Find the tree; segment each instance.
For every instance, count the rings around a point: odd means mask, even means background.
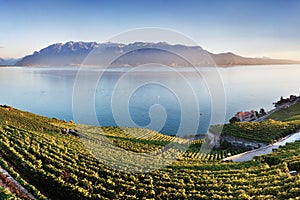
[[[228,121],[231,123],[241,122],[240,121],[240,119],[234,116],[235,117],[233,117]]]
[[[265,108],[261,108],[260,111],[260,113],[262,116],[267,114],[264,109]]]

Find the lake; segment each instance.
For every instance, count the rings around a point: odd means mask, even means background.
[[[207,68],[177,68],[173,70],[168,68],[152,67],[141,68],[133,70],[128,68],[116,68],[105,70],[91,68],[63,67],[42,68],[36,67],[0,67],[0,104],[7,104],[19,109],[28,111],[45,116],[68,120],[74,120],[78,123],[87,123],[93,125],[114,125],[144,127],[159,131],[163,133],[172,135],[178,133],[182,135],[186,134],[205,133],[210,124],[216,124],[226,122],[238,111],[258,110],[263,107],[267,111],[273,108],[272,103],[276,101],[282,96],[286,97],[292,94],[299,95],[300,91],[300,65],[271,65],[267,66],[241,66],[215,69]],[[97,117],[97,123],[93,117]]]

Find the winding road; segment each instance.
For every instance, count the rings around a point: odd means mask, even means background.
[[[222,159],[222,161],[228,161],[239,162],[248,161],[252,160],[254,156],[259,156],[271,153],[272,153],[274,148],[275,149],[279,148],[279,146],[283,146],[287,143],[291,143],[295,141],[300,140],[300,132],[297,132],[286,137],[273,144],[257,149],[256,149],[239,154]]]

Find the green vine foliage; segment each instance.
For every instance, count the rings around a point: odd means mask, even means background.
[[[300,143],[296,142],[280,148],[273,154],[255,158],[251,161],[241,163],[221,162],[221,159],[240,152],[232,149],[215,150],[208,154],[203,154],[199,152],[203,140],[192,141],[190,148],[169,166],[151,172],[134,174],[123,172],[110,168],[99,161],[88,151],[79,138],[68,134],[63,134],[59,130],[64,127],[72,127],[72,124],[61,122],[54,119],[45,119],[25,114],[19,118],[20,122],[13,120],[13,116],[23,112],[16,111],[13,115],[8,113],[13,111],[0,111],[0,113],[6,112],[6,115],[0,114],[0,165],[4,168],[22,185],[38,199],[175,199],[293,199],[300,196],[300,175],[293,176],[289,175],[289,170],[299,170],[300,156]],[[183,139],[166,136],[144,129],[132,129],[132,134],[128,135],[116,127],[104,127],[99,134],[103,134],[117,146],[132,152],[151,152],[163,147],[170,142],[184,142]],[[268,121],[264,123],[251,123],[228,125],[224,130],[237,135],[246,134],[253,139],[257,138],[256,133],[263,137],[263,133],[268,134],[263,140],[270,141],[277,137],[272,131],[280,130],[280,137],[284,136],[290,132],[299,128],[299,122],[280,122]],[[37,125],[32,119],[41,120]],[[6,123],[2,121],[9,121],[8,117],[12,121]],[[45,127],[45,131],[41,131],[41,127]]]

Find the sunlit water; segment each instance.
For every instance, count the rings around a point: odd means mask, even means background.
[[[164,120],[164,113],[167,117],[159,131],[166,134],[175,134],[183,121],[194,124],[196,119],[187,116],[195,116],[195,112],[200,117],[199,126],[197,133],[205,133],[210,123],[216,124],[223,121],[211,121],[211,98],[209,89],[205,82],[205,75],[210,73],[210,68],[200,68],[200,74],[194,72],[192,68],[178,68],[177,73],[183,75],[192,90],[187,90],[181,80],[171,72],[151,69],[129,74],[127,68],[110,69],[103,75],[97,84],[95,92],[95,111],[100,125],[118,125],[114,120],[118,112],[111,107],[112,95],[116,95],[119,102],[124,102],[129,111],[131,120],[138,126],[145,127],[150,123],[151,117],[159,120]],[[69,120],[73,119],[72,104],[72,96],[78,68],[63,67],[49,68],[9,67],[0,67],[0,104],[6,104],[24,110],[50,117]],[[253,109],[258,110],[262,107],[268,110],[272,109],[274,101],[278,100],[280,96],[287,96],[291,94],[299,95],[300,91],[300,65],[274,65],[272,66],[246,66],[226,68],[220,68],[219,71],[223,81],[226,97],[226,123],[237,111],[245,111]],[[200,114],[195,110],[189,109],[188,103],[196,99]],[[130,89],[133,85],[139,85],[141,80],[152,80],[147,84],[143,84],[134,91]],[[191,133],[187,128],[179,134]],[[186,112],[185,119],[181,118],[182,112]],[[92,71],[87,73],[86,79],[87,83],[89,79],[88,73],[95,73]],[[121,80],[119,87],[115,88],[116,83]],[[121,119],[125,124],[129,119]],[[131,98],[125,98],[128,93]],[[165,86],[156,83],[165,83]],[[181,101],[184,96],[184,103]]]

